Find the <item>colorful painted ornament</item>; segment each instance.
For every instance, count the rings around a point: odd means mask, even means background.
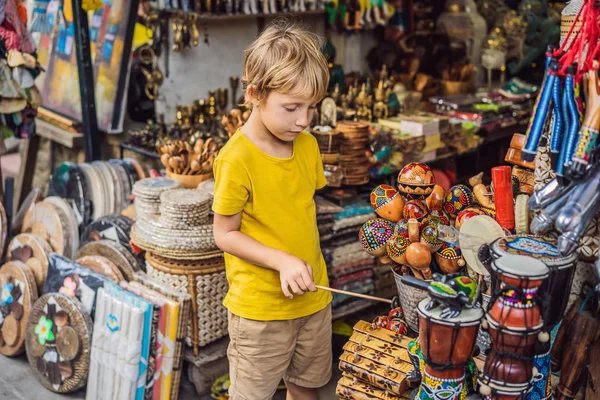
[[[443,242],[442,246],[439,248],[435,254],[436,261],[441,271],[447,274],[454,273],[461,269],[465,264],[460,247],[458,247],[458,243],[450,242]]]
[[[396,222],[403,217],[404,200],[392,186],[382,184],[378,186],[371,192],[370,199],[372,207],[379,217],[389,221]]]
[[[422,229],[424,226],[426,217],[430,214],[425,204],[418,200],[411,200],[405,203],[404,210],[404,217],[408,219],[414,218],[418,221]]]
[[[480,208],[476,207],[469,207],[458,214],[456,218],[455,225],[456,229],[460,230],[461,227],[464,222],[469,219],[478,215],[486,215],[484,211]]]
[[[379,257],[386,255],[386,243],[392,236],[394,232],[394,227],[392,223],[380,218],[375,218],[364,223],[359,232],[359,241],[361,242],[363,250],[374,256]]]
[[[428,223],[429,224],[439,224],[440,223],[444,225],[448,226],[452,223],[450,217],[447,212],[446,212],[442,209],[439,210],[430,210],[429,214]],[[438,222],[439,219],[439,223]]]
[[[393,320],[391,319],[397,318],[404,319],[404,315],[403,311],[401,307],[398,307],[391,310],[388,315],[388,319]]]
[[[432,193],[435,185],[435,176],[429,166],[423,163],[415,162],[406,165],[400,172],[398,176],[398,190],[409,199],[423,199]]]
[[[443,187],[439,185],[435,185],[431,194],[426,198],[426,204],[429,210],[442,210],[444,202],[446,195],[446,193]]]
[[[410,244],[410,241],[406,238],[397,235],[393,235],[387,242],[387,255],[395,262],[402,265],[406,263],[406,250]]]
[[[433,225],[427,225],[421,232],[420,243],[428,247],[430,252],[434,253],[441,247],[443,242],[438,239],[438,231],[437,226]]]
[[[471,190],[465,185],[460,184],[452,187],[446,197],[444,205],[444,209],[452,218],[456,218],[458,214],[472,205],[473,201],[473,194]]]
[[[377,316],[371,323],[382,328],[386,328],[386,327],[389,322],[389,321],[388,317],[384,316]]]
[[[408,220],[406,219],[400,219],[396,224],[394,228],[394,235],[397,235],[407,239],[409,238],[408,227]]]
[[[390,320],[385,328],[398,334],[405,334],[408,332],[408,328],[407,324],[404,320],[397,318],[393,318],[395,319]]]

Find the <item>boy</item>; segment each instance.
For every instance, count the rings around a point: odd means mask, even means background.
[[[326,185],[319,149],[315,138],[305,131],[313,117],[316,105],[325,96],[329,75],[326,61],[320,50],[319,37],[298,26],[280,20],[267,28],[245,52],[243,79],[246,101],[253,106],[250,118],[222,149],[215,162],[214,235],[218,247],[224,251],[229,289],[223,304],[229,309],[229,329],[230,395],[232,399],[271,399],[283,377],[288,390],[287,399],[301,400],[318,399],[317,389],[330,381],[332,365],[331,342],[331,293],[317,290],[315,285],[329,286],[326,268],[320,248],[314,192]]]

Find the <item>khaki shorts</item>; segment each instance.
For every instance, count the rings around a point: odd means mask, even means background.
[[[282,378],[286,381],[305,388],[318,388],[328,384],[332,373],[332,335],[331,304],[324,309],[309,316],[293,320],[277,321],[257,321],[242,318],[229,313],[229,329],[230,341],[228,352],[231,385],[229,391],[230,399],[267,400],[273,397]]]

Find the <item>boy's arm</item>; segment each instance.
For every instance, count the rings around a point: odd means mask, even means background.
[[[317,291],[313,279],[311,266],[299,258],[277,249],[265,245],[240,231],[242,212],[229,216],[222,215],[215,213],[214,220],[214,235],[216,244],[221,250],[253,264],[279,272],[282,291],[287,298],[293,298],[293,294],[301,295],[308,291]]]

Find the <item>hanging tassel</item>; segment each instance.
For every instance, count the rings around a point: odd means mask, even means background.
[[[546,72],[541,91],[540,92],[536,101],[528,129],[526,146],[522,149],[521,160],[532,162],[534,160],[537,150],[538,145],[550,108],[552,97],[552,89],[556,76],[551,74],[549,70],[550,64],[553,59],[552,55],[547,52],[546,68]]]
[[[100,0],[83,0],[82,3],[82,9],[87,12],[93,11],[97,11],[98,10],[104,6],[104,3]]]
[[[34,2],[33,15],[33,19],[30,31],[33,32],[38,32],[48,34],[52,32],[52,30],[48,22],[47,15],[47,9],[51,0],[38,0]]]
[[[18,1],[14,3],[16,4],[19,17],[22,23],[26,26],[28,25],[28,14],[26,6],[25,6]]]
[[[563,140],[556,170],[557,177],[565,184],[568,180],[565,175],[565,168],[569,166],[578,141],[579,121],[579,114],[577,110],[577,106],[575,100],[575,91],[574,76],[577,70],[576,65],[572,65],[567,68],[567,76],[565,80],[564,94],[566,102],[562,104],[568,112],[568,116],[569,120],[568,125],[568,131],[565,131],[565,136]]]

